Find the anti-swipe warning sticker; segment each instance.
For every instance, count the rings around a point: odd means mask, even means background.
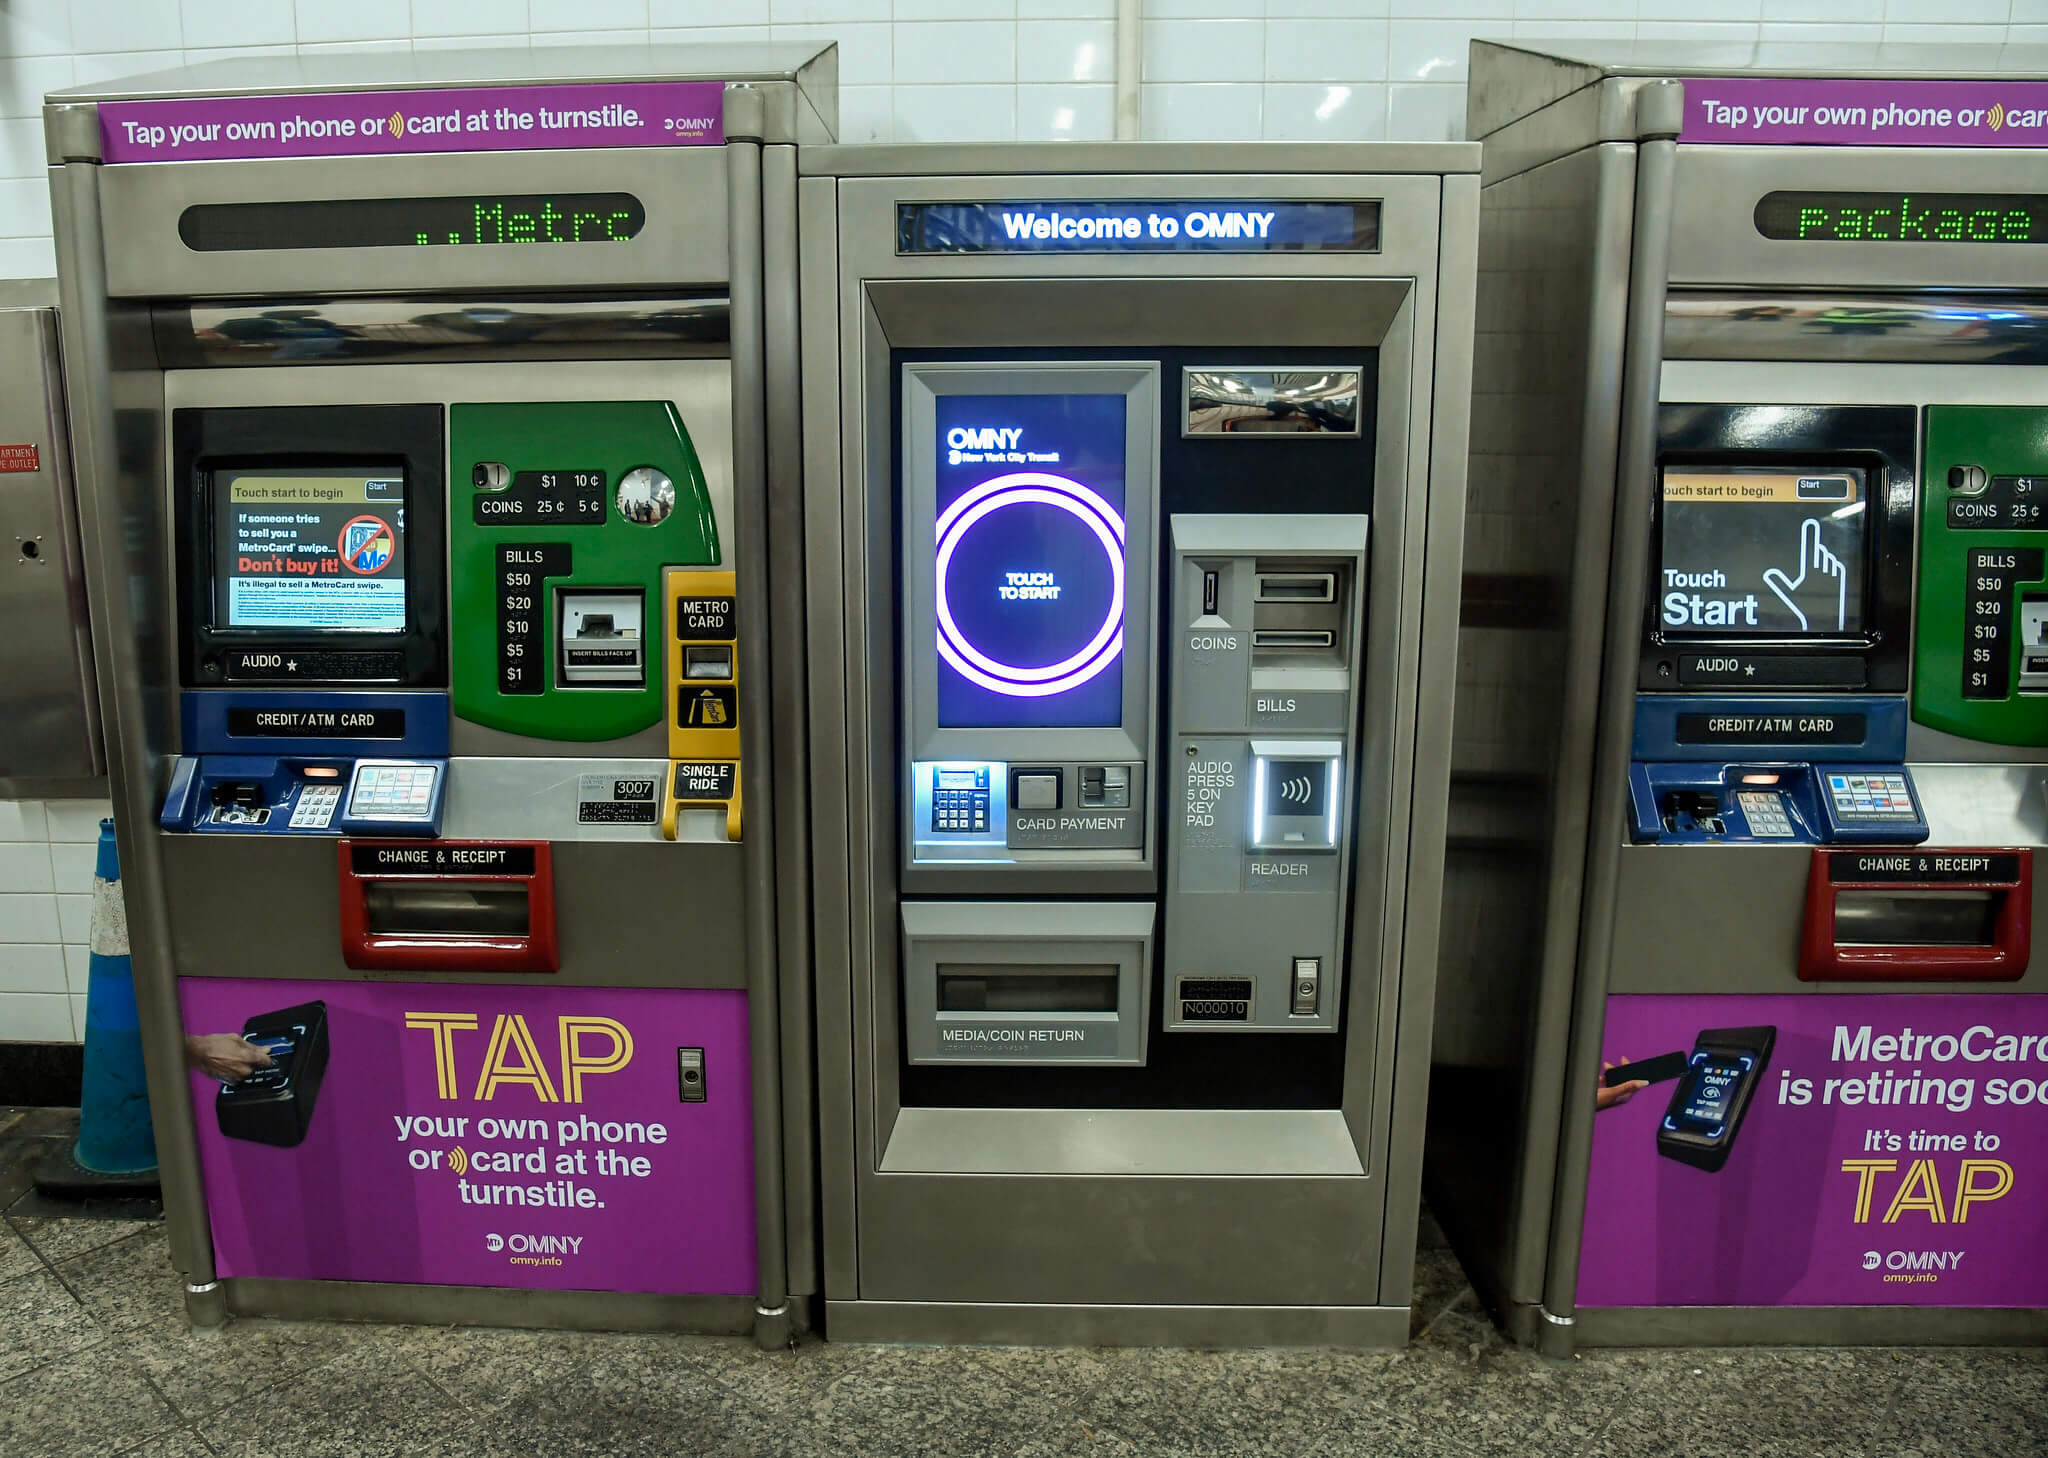
[[[16,473],[21,472],[34,472],[40,469],[38,445],[30,443],[16,444],[0,444],[0,472]]]

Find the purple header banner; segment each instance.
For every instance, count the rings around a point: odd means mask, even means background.
[[[1957,148],[2048,148],[2048,81],[2006,81],[1741,77],[1685,80],[1685,117],[1679,139],[1681,143],[1804,146],[1861,146]]]
[[[719,145],[724,142],[721,81],[600,83],[111,102],[99,104],[103,159],[109,163],[460,153],[515,150]]]

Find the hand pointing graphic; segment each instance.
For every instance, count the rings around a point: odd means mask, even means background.
[[[1837,583],[1837,631],[1845,631],[1847,571],[1846,564],[1821,541],[1822,523],[1819,517],[1805,519],[1801,529],[1797,577],[1788,577],[1781,568],[1768,568],[1763,574],[1766,585],[1797,619],[1801,631],[1811,630],[1806,614],[1791,595],[1800,589],[1810,570],[1835,578]]]

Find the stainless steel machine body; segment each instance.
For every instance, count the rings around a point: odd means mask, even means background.
[[[196,1322],[236,1313],[545,1325],[750,1330],[771,1346],[806,1321],[814,1269],[802,680],[797,521],[796,146],[832,137],[837,55],[829,45],[482,51],[226,62],[55,94],[46,113],[68,356],[113,789],[172,1248]],[[446,1274],[460,1262],[375,1280],[227,1258],[238,1165],[223,1155],[187,1064],[187,1017],[240,979],[315,981],[357,995],[560,997],[604,1022],[607,993],[666,1028],[667,1009],[740,1008],[726,1041],[710,1051],[642,1046],[680,1130],[709,1102],[735,1121],[737,1192],[709,1175],[693,1195],[732,1214],[726,1275],[709,1286],[644,1267],[578,1281]],[[302,473],[354,455],[386,462],[414,427],[398,521],[413,585],[402,693],[396,653],[258,654],[237,636],[249,549],[186,544],[193,493],[273,458]],[[150,144],[148,125],[218,107],[254,129],[332,111],[331,128],[432,130],[444,105],[455,127],[583,125],[602,138],[651,123],[618,98],[706,97],[689,144],[565,145],[161,160],[108,151]],[[634,1057],[625,1029],[565,1021],[557,1089],[552,1002],[525,1035],[501,1014],[498,1034],[530,1050],[529,1094],[572,1103]],[[436,841],[381,840],[404,816],[349,830],[366,746],[333,735],[383,735],[390,714],[421,800],[438,775]],[[408,1053],[447,1064],[439,1099],[468,1098],[477,1013],[405,1012]],[[472,846],[533,886],[450,880],[437,889],[362,874],[371,857],[405,875],[410,843],[461,863]],[[395,555],[388,527],[369,506],[341,538],[372,574]],[[451,233],[389,236],[393,211],[440,206]],[[323,1105],[338,1107],[348,1025],[337,1014]],[[508,510],[577,513],[545,534],[493,520]],[[557,212],[553,199],[601,197],[628,216]],[[682,701],[708,669],[717,710]],[[706,632],[696,611],[709,591],[725,606]],[[292,833],[227,834],[289,815]],[[339,813],[314,776],[350,784]],[[680,1250],[692,1231],[648,1218]],[[518,1100],[484,1083],[487,1113]],[[216,219],[252,232],[207,236]]]
[[[1406,1340],[1438,891],[1454,582],[1463,499],[1476,156],[1466,147],[1117,146],[807,149],[801,158],[809,638],[824,1287],[832,1336],[937,1341],[1390,1345]],[[1282,232],[1342,214],[1337,231]]]
[[[1867,1198],[1819,1145],[1743,1208],[1717,1205],[1731,1178],[1684,1168],[1676,1101],[1657,1141],[1659,1192],[1694,1179],[1691,1215],[1668,1231],[1658,1300],[1588,1300],[1613,1221],[1677,1218],[1641,1185],[1631,1203],[1600,1179],[1612,1122],[1601,1065],[1661,1052],[1602,1039],[1626,1008],[1742,1006],[1785,1014],[1750,1124],[1783,1123],[1798,1096],[1778,1083],[1829,1059],[1818,1040],[1787,1053],[1786,1032],[1801,1015],[1854,1028],[1877,1006],[2038,1021],[2048,975],[2040,957],[1997,960],[1981,927],[1925,958],[1950,935],[1922,924],[1815,936],[1829,906],[1848,916],[1847,843],[1989,848],[2022,863],[2044,842],[2043,743],[2019,647],[2017,686],[1966,680],[2014,642],[1966,638],[1963,551],[2009,540],[1950,535],[1975,488],[1968,463],[2006,448],[1955,442],[1997,412],[2038,453],[2043,382],[2041,249],[1968,229],[1905,236],[1861,208],[2030,191],[2044,154],[2000,133],[1989,99],[2038,95],[2048,56],[2022,48],[1777,50],[1589,42],[1550,49],[1475,42],[1467,129],[1485,145],[1474,440],[1427,1172],[1430,1203],[1513,1337],[1558,1353],[1580,1344],[1992,1342],[2048,1336],[2039,1299],[1949,1301],[1878,1285],[1891,1247],[1934,1243]],[[1660,530],[1684,471],[1791,472],[1804,460],[1863,474],[1875,523],[1839,578],[1868,595],[1824,631],[1690,636],[1684,574]],[[1786,826],[1735,818],[1740,786],[1826,779],[1833,760],[1862,758],[1912,784],[1888,828],[1796,808]],[[1750,1220],[1750,1264],[1788,1266],[1774,1298],[1713,1298],[1670,1274],[1686,1241],[1698,1268],[1726,1272],[1732,1223]],[[1672,740],[1670,709],[1744,703],[1760,715],[1720,748]],[[1657,792],[1662,759],[1725,779],[1696,824]],[[1954,131],[1886,146],[1884,105],[1893,100]],[[2022,883],[1968,893],[2006,908],[2015,926],[2048,904]],[[2022,608],[2026,590],[1985,578],[1992,616]],[[1814,1180],[1812,1222],[1772,1226],[1768,1206],[1797,1207]],[[1745,146],[1713,106],[1739,100],[1756,141]],[[1828,746],[1827,715],[1840,709],[1858,726]],[[1923,911],[1946,893],[1915,883]],[[1645,1158],[1658,1123],[1638,1118]],[[1739,697],[1761,671],[1775,687]]]
[[[75,486],[71,463],[55,280],[34,280],[0,285],[0,471],[0,607],[13,628],[0,650],[0,676],[8,685],[8,711],[0,723],[0,798],[44,798],[104,794],[106,773]]]

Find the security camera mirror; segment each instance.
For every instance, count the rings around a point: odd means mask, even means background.
[[[1824,465],[1759,468],[1712,465],[1667,465],[1661,475],[1658,623],[1665,638],[1838,637],[1863,632],[1866,564],[1867,483],[1862,469]]]

